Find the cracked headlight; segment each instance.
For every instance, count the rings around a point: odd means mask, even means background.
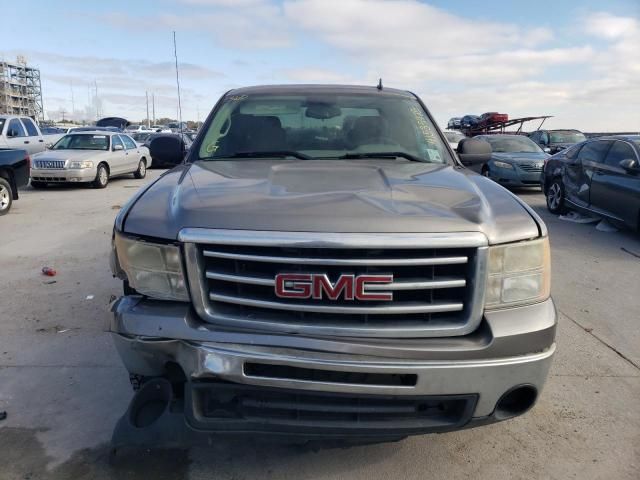
[[[513,169],[513,166],[510,164],[505,162],[499,161],[493,161],[494,166],[495,166],[499,168],[509,169]]]
[[[189,301],[189,297],[185,281],[180,250],[178,246],[153,243],[135,239],[116,233],[114,240],[114,250],[115,258],[111,261],[114,275],[122,278],[123,272],[131,287],[141,294],[160,299],[168,300]]]
[[[546,300],[550,295],[550,253],[548,237],[544,237],[536,240],[489,247],[488,276],[485,297],[485,308],[490,309],[516,306],[534,303]]]
[[[69,168],[72,169],[83,169],[92,168],[93,166],[93,162],[91,161],[71,161],[70,164]]]

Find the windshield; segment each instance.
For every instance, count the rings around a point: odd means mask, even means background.
[[[228,158],[248,153],[262,154],[279,152],[279,156],[288,156],[292,152],[300,158],[333,159],[344,157],[372,157],[378,154],[389,156],[401,156],[431,163],[446,163],[452,160],[435,128],[416,98],[374,94],[337,95],[333,94],[289,95],[259,95],[227,96],[209,125],[198,153],[198,159]]]
[[[125,128],[127,129],[125,130],[132,131],[140,129],[140,125],[131,125]]]
[[[107,135],[75,134],[70,134],[61,138],[52,148],[52,150],[109,150],[109,138]]]
[[[550,143],[577,143],[586,140],[585,135],[579,132],[550,132]]]
[[[138,142],[143,142],[152,134],[148,133],[134,133],[132,136],[133,139]]]
[[[443,132],[448,142],[458,142],[463,139],[466,138],[464,134],[457,132]]]
[[[527,137],[514,135],[507,137],[493,137],[489,136],[481,138],[490,143],[493,152],[500,153],[540,153],[543,151],[534,142]]]

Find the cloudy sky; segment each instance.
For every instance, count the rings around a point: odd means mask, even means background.
[[[375,84],[381,76],[385,85],[411,90],[421,96],[442,126],[452,116],[489,111],[508,112],[511,116],[554,115],[547,125],[593,131],[640,130],[640,0],[539,0],[535,1],[403,0],[111,0],[104,2],[71,0],[22,0],[3,10],[3,40],[0,46],[0,57],[13,61],[18,54],[41,69],[45,111],[55,119],[64,108],[68,117],[74,105],[78,117],[95,114],[95,86],[102,115],[121,115],[135,121],[145,117],[145,90],[156,98],[156,116],[176,117],[177,103],[173,57],[172,30],[177,32],[184,119],[203,119],[221,94],[234,87],[270,83],[326,83]]]

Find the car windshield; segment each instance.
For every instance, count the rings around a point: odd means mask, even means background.
[[[108,150],[109,146],[109,139],[108,135],[92,134],[70,134],[61,138],[52,148],[52,150]]]
[[[464,134],[457,132],[443,132],[448,142],[458,142],[463,139],[466,138]]]
[[[225,97],[208,127],[199,148],[198,159],[241,157],[246,153],[265,157],[296,156],[300,158],[324,159],[386,157],[403,157],[431,163],[447,163],[453,161],[435,127],[416,98],[394,95],[368,94],[312,94],[307,95],[294,94],[288,95],[232,95]]]
[[[543,151],[531,140],[527,137],[514,135],[507,137],[493,137],[489,136],[481,138],[491,144],[492,151],[498,153],[539,153]]]
[[[131,125],[127,127],[126,126],[126,130],[130,131],[134,131],[140,129],[140,125]]]
[[[550,136],[550,143],[577,143],[586,140],[586,136],[579,132],[564,132],[559,131],[555,132],[549,132]]]

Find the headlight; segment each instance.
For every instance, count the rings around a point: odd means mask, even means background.
[[[510,164],[505,162],[499,161],[493,161],[493,163],[496,167],[500,168],[509,169],[513,169],[513,166]]]
[[[545,300],[550,296],[550,254],[548,237],[536,240],[489,247],[488,276],[485,297],[485,307],[489,309],[516,306],[538,302]]]
[[[158,244],[132,239],[116,233],[115,238],[115,251],[116,257],[112,263],[112,268],[114,275],[121,276],[120,269],[125,273],[130,286],[141,294],[156,298],[168,300],[189,301],[189,297],[182,268],[181,253],[178,246]]]
[[[83,169],[92,168],[93,166],[93,162],[91,161],[72,161],[70,164],[69,168],[72,169]]]

